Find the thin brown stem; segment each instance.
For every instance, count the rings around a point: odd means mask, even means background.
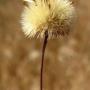
[[[44,63],[44,59],[45,51],[47,43],[48,35],[48,31],[46,31],[45,34],[44,42],[43,42],[42,55],[41,66],[40,79],[40,90],[43,90],[43,75]]]

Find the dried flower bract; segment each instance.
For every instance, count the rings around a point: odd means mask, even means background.
[[[35,36],[43,38],[44,34],[47,29],[49,37],[49,38],[58,37],[62,35],[63,35],[63,36],[68,34],[71,27],[72,22],[75,15],[75,11],[73,5],[72,7],[72,3],[68,0],[25,0],[25,4],[26,2],[28,3],[24,6],[24,10],[22,14],[22,18],[21,21],[23,30],[26,35],[27,36],[31,37],[35,37]]]

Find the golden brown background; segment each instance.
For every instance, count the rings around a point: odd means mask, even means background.
[[[23,8],[22,1],[23,0],[0,0],[0,90],[39,90],[39,86],[40,68],[41,56],[42,40],[36,39],[31,39],[31,40],[25,37],[21,29],[20,20],[20,16]],[[73,0],[73,3],[76,9],[77,15],[77,20],[75,25],[74,26],[72,31],[67,39],[59,39],[49,40],[45,56],[44,71],[44,90],[90,90],[90,0]]]

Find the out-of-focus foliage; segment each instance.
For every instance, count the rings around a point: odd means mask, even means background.
[[[5,0],[0,0],[0,4],[8,2]]]
[[[42,40],[36,39],[29,39],[25,37],[21,29],[20,20],[20,16],[23,8],[22,1],[23,0],[0,0],[0,90],[39,90],[39,86],[40,68],[41,56]],[[72,31],[67,39],[58,39],[50,40],[48,43],[45,57],[44,70],[44,86],[45,90],[90,90],[90,0],[73,0],[73,4],[75,5],[77,14],[77,19],[75,25],[72,30]]]

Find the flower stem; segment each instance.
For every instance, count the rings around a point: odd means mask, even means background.
[[[40,90],[43,90],[43,75],[44,63],[44,59],[45,51],[47,43],[48,37],[48,31],[46,31],[45,34],[44,42],[43,42],[42,55],[41,66],[40,79]]]

